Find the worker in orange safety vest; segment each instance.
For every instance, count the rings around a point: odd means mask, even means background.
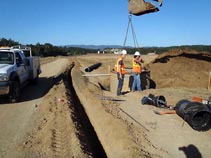
[[[142,71],[142,68],[141,63],[145,62],[144,61],[140,56],[140,54],[137,50],[134,55],[133,62],[133,70],[132,68],[133,73],[134,74],[132,74],[134,78],[132,86],[132,91],[134,92],[136,88],[137,88],[137,89],[139,92],[142,91],[141,84],[140,75]]]
[[[124,82],[124,77],[126,73],[125,67],[124,60],[126,56],[127,52],[126,50],[122,50],[120,56],[116,62],[115,66],[114,67],[115,72],[116,70],[118,82],[117,92],[117,96],[123,95],[122,94],[122,89]]]

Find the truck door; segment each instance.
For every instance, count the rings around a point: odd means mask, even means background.
[[[28,78],[29,77],[28,68],[24,63],[23,59],[19,53],[17,52],[15,53],[16,57],[16,62],[17,68],[17,72],[20,78],[20,82],[22,83],[26,81]]]

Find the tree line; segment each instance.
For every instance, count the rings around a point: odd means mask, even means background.
[[[97,51],[98,50],[88,49],[72,47],[69,47],[55,46],[49,43],[42,44],[38,43],[35,45],[29,44],[25,46],[31,47],[31,49],[33,53],[33,55],[45,57],[52,56],[56,56],[60,55],[63,56],[80,55],[90,53],[96,53]],[[18,45],[22,45],[22,44],[11,39],[0,38],[0,46],[9,46],[9,47]]]
[[[96,49],[88,49],[75,47],[59,46],[55,46],[49,43],[42,44],[38,43],[35,45],[30,44],[26,46],[28,46],[31,47],[33,54],[37,56],[47,57],[48,56],[59,56],[57,55],[65,56],[69,56],[86,54],[91,53],[96,53],[99,51]],[[133,48],[126,48],[128,54],[132,54],[136,51],[140,51],[142,55],[143,54],[154,53],[160,54],[164,52],[167,52],[174,49],[185,50],[194,50],[198,52],[206,52],[211,53],[211,45],[182,45],[184,46],[180,46],[162,47],[153,47]],[[11,39],[0,38],[0,46],[9,46],[9,47],[17,45],[21,45],[22,44],[18,42]],[[106,52],[109,53],[113,53],[111,52]],[[123,48],[118,48],[121,49]],[[105,49],[108,50],[110,49]]]

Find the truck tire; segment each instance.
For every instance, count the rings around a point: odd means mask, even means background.
[[[13,81],[11,84],[9,93],[8,98],[10,103],[14,103],[19,101],[20,99],[20,83],[17,81]]]

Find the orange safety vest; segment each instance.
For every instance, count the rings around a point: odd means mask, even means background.
[[[118,68],[119,64],[119,60],[120,62],[122,59],[122,65],[120,66],[121,72],[121,74],[126,74],[125,66],[122,58],[123,57],[119,57],[114,67],[114,70],[117,72],[119,72]]]
[[[141,63],[137,63],[136,64],[135,59],[133,59],[133,72],[137,73],[141,73],[142,71]]]

